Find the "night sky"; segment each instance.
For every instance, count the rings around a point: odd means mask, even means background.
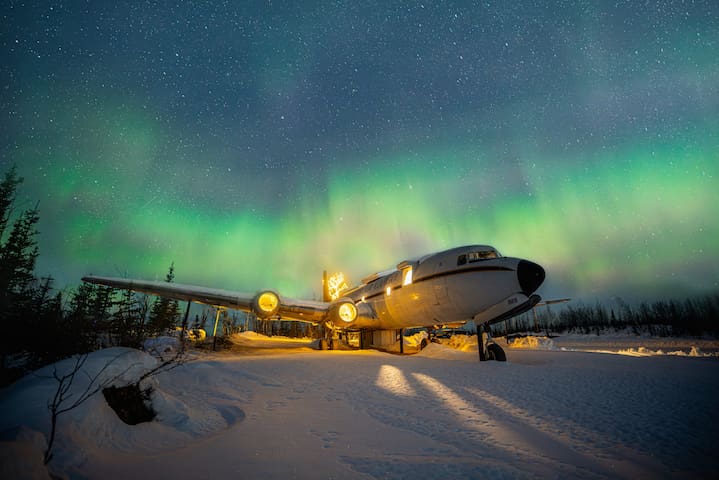
[[[585,300],[677,298],[719,290],[719,4],[714,0],[691,2],[314,2],[70,2],[2,2],[0,23],[0,174],[15,163],[25,180],[19,191],[18,210],[40,204],[38,275],[53,275],[59,288],[78,284],[84,273],[161,279],[174,259],[178,282],[247,291],[270,286],[291,297],[318,298],[322,270],[343,270],[351,282],[410,257],[472,242],[493,245],[504,255],[533,259],[548,270],[542,296]]]

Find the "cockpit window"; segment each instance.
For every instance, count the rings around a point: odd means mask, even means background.
[[[488,250],[484,251],[480,251],[470,252],[466,254],[463,254],[458,257],[457,265],[463,265],[467,263],[471,263],[487,259],[498,258],[499,254],[495,251]]]

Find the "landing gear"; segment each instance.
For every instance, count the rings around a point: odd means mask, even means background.
[[[503,349],[496,343],[492,343],[487,346],[488,355],[490,360],[502,361],[502,362],[506,361],[506,355]]]
[[[479,359],[481,362],[491,360],[502,361],[506,361],[506,354],[502,348],[492,340],[491,333],[489,325],[485,323],[484,325],[479,326],[477,331],[478,341]]]
[[[328,326],[324,326],[322,330],[323,335],[321,339],[320,337],[318,348],[320,350],[332,350],[336,349],[339,339],[335,338],[335,331]]]
[[[338,339],[333,338],[329,338],[329,339],[324,338],[319,340],[319,350],[335,350],[337,347]]]

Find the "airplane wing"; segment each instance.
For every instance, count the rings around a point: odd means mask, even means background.
[[[137,280],[109,277],[86,276],[81,279],[85,282],[160,296],[177,300],[188,301],[249,312],[253,312],[261,318],[277,318],[314,323],[332,322],[340,326],[343,322],[350,323],[357,317],[357,309],[351,299],[341,298],[332,302],[321,302],[286,298],[271,290],[263,290],[253,294],[249,294],[232,291],[158,281]]]

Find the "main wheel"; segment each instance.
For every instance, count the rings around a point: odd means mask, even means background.
[[[503,362],[506,361],[506,355],[503,349],[496,343],[492,343],[487,346],[487,350],[489,355],[489,359]]]
[[[492,359],[489,357],[489,353],[486,349],[482,348],[486,341],[486,334],[479,329],[477,334],[478,342],[478,350],[480,363]]]

